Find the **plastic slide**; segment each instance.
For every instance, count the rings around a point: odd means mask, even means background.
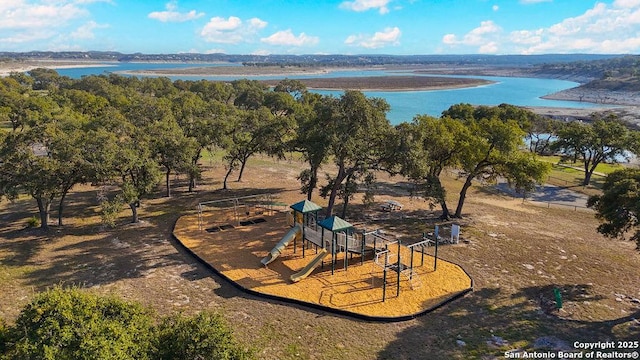
[[[302,224],[296,224],[276,245],[265,258],[262,259],[261,262],[265,266],[272,262],[281,254],[284,249],[293,239],[302,234]]]
[[[292,282],[297,282],[305,278],[321,263],[323,259],[329,252],[325,249],[321,249],[321,250],[312,261],[305,266],[299,273],[293,274],[290,278]]]

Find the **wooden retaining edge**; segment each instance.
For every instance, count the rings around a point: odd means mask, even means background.
[[[417,313],[395,317],[375,316],[371,316],[325,306],[300,300],[273,295],[263,293],[244,287],[226,276],[210,264],[200,257],[188,247],[184,245],[180,239],[175,235],[174,230],[179,217],[172,226],[171,235],[178,245],[205,267],[229,283],[236,288],[244,292],[257,297],[270,300],[274,300],[323,311],[337,315],[344,316],[370,322],[399,322],[411,320],[420,317],[436,310],[460,298],[473,291],[474,287],[474,280],[463,267],[456,263],[449,262],[459,267],[469,278],[471,282],[470,287],[437,304]]]

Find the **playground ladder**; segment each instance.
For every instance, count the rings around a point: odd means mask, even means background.
[[[405,276],[409,281],[410,288],[413,290],[421,287],[422,283],[420,280],[419,276],[415,270],[408,268],[406,269],[401,271],[401,274]]]

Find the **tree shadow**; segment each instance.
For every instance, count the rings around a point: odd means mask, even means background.
[[[631,329],[621,336],[614,330],[615,326],[629,322],[640,315],[640,310],[633,314],[616,319],[601,321],[574,320],[563,317],[563,310],[556,309],[554,298],[554,287],[560,290],[565,306],[599,300],[601,296],[592,294],[591,285],[579,284],[526,287],[512,294],[499,288],[487,288],[481,289],[416,319],[415,324],[402,332],[378,354],[378,359],[442,359],[495,358],[504,357],[505,350],[518,349],[532,350],[536,339],[551,336],[559,339],[559,343],[564,345],[566,350],[573,350],[571,344],[575,341],[636,340],[640,334],[640,328]]]
[[[58,283],[69,283],[88,287],[99,286],[126,279],[143,277],[162,267],[183,264],[185,259],[179,254],[169,251],[173,247],[163,246],[168,242],[165,237],[157,235],[151,228],[145,229],[139,226],[133,225],[126,230],[120,229],[117,234],[108,232],[97,236],[68,239],[58,246],[54,245],[47,261],[28,273],[26,282],[38,290],[43,290],[50,286],[53,278]]]

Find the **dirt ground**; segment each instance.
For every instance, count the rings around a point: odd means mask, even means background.
[[[174,179],[174,198],[162,198],[162,188],[158,189],[157,196],[141,202],[141,224],[128,224],[128,212],[123,210],[116,229],[101,227],[96,197],[98,189],[88,186],[77,187],[69,197],[65,227],[53,226],[49,234],[26,228],[27,219],[36,214],[35,201],[26,197],[0,205],[0,316],[12,323],[20,310],[36,292],[56,284],[77,285],[95,293],[112,294],[150,306],[160,314],[179,312],[191,313],[210,308],[222,312],[239,339],[254,349],[260,359],[434,359],[503,358],[505,351],[512,349],[531,349],[540,344],[571,350],[574,341],[637,340],[640,336],[640,273],[638,269],[640,258],[632,243],[606,239],[594,231],[598,223],[591,213],[534,207],[493,193],[482,187],[474,187],[468,197],[462,223],[462,245],[441,247],[439,256],[464,266],[474,280],[474,292],[423,317],[400,323],[375,323],[357,320],[299,306],[261,299],[242,292],[201,265],[174,242],[170,232],[180,216],[194,212],[199,201],[269,192],[276,193],[283,201],[292,203],[301,199],[296,176],[303,165],[295,161],[275,161],[268,158],[255,158],[249,164],[242,183],[230,183],[232,190],[220,191],[224,168],[214,162],[195,193],[187,193],[184,179]],[[360,195],[353,200],[346,220],[389,231],[407,240],[433,228],[439,213],[430,211],[427,203],[409,196],[400,178],[390,178],[380,175],[377,186],[377,201],[396,200],[404,205],[402,212],[384,213],[363,207]],[[445,180],[452,207],[461,183],[452,177]],[[554,299],[554,288],[562,293],[563,307],[557,311]],[[326,200],[314,197],[313,202],[326,206]]]

